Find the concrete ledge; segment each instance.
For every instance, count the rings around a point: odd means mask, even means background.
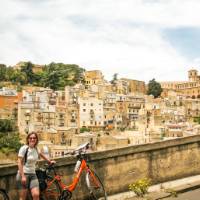
[[[104,185],[106,190],[109,195],[127,191],[129,184],[145,177],[151,179],[153,184],[161,183],[199,174],[200,170],[200,135],[196,135],[194,136],[180,138],[148,144],[139,145],[105,151],[95,152],[88,153],[88,158],[89,164],[97,173],[100,177]],[[17,164],[7,165],[0,166],[0,186],[7,189],[12,195],[12,200],[17,200],[18,198],[16,192],[12,192],[15,190],[15,178],[17,171]],[[74,166],[76,161],[76,157],[68,156],[70,157],[59,158],[57,159],[56,170],[58,173],[63,175],[63,180],[65,180],[66,184],[70,184],[74,174]],[[87,194],[87,188],[83,184],[79,184],[74,194],[74,200],[82,200]],[[84,176],[81,181],[85,181]],[[120,200],[124,198],[116,198]],[[151,191],[152,196],[154,191]],[[127,196],[128,198],[133,196]],[[40,162],[41,166],[42,162]]]
[[[117,156],[122,156],[136,153],[140,153],[145,152],[159,150],[168,148],[172,147],[176,147],[176,146],[189,144],[194,143],[200,142],[200,135],[192,135],[194,136],[190,136],[173,139],[162,141],[152,143],[135,145],[130,146],[121,148],[103,151],[95,152],[90,153],[90,159],[93,160],[97,160],[114,157]]]
[[[179,138],[163,141],[146,144],[134,145],[126,147],[115,149],[103,151],[94,152],[88,153],[89,160],[92,161],[97,161],[105,159],[133,154],[148,152],[152,152],[152,151],[164,149],[168,148],[173,147],[195,143],[199,143],[199,147],[200,145],[200,135],[194,135],[196,136],[191,136]],[[17,166],[16,164],[12,164],[8,165],[0,165],[0,176],[16,174]],[[74,165],[76,162],[76,158],[72,156],[66,156],[68,157],[64,157],[55,159],[57,162],[57,166],[70,165]]]

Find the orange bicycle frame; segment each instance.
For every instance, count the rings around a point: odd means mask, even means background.
[[[68,185],[68,186],[63,183],[60,176],[58,175],[54,176],[53,180],[50,182],[49,182],[47,187],[51,185],[55,180],[57,180],[60,186],[63,190],[66,189],[71,192],[74,190],[75,190],[76,187],[78,183],[83,170],[89,171],[89,169],[85,160],[83,159],[82,159],[80,167],[73,180],[72,184]],[[90,173],[92,173],[91,170]]]

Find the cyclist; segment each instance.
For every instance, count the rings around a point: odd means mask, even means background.
[[[18,155],[18,172],[16,177],[17,187],[19,191],[20,200],[25,200],[26,198],[28,189],[30,190],[33,200],[39,200],[39,184],[35,171],[36,163],[41,156],[44,160],[46,160],[50,164],[54,163],[56,162],[49,159],[41,152],[37,149],[38,140],[38,136],[36,132],[32,132],[27,135],[26,140],[26,145],[23,145],[20,149]]]

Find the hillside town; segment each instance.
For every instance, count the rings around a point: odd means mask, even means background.
[[[2,87],[0,90],[0,119],[11,119],[16,121],[16,126],[19,132],[21,140],[25,141],[26,136],[29,132],[36,131],[39,135],[40,140],[39,147],[48,153],[50,157],[62,157],[67,152],[86,142],[90,142],[92,151],[99,151],[147,143],[198,134],[200,133],[200,126],[198,121],[200,114],[200,77],[197,70],[193,69],[188,71],[188,80],[181,82],[160,82],[163,92],[159,98],[155,98],[151,95],[146,95],[147,87],[144,81],[124,78],[116,79],[110,82],[104,79],[104,76],[100,70],[85,71],[83,75],[84,77],[84,84],[80,82],[73,86],[65,86],[64,90],[54,90],[46,87],[24,86],[20,92],[11,87]],[[36,66],[35,71],[40,70],[41,66]]]

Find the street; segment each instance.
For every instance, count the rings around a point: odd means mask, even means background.
[[[174,197],[164,198],[164,200],[199,200],[200,198],[200,189],[195,189],[197,190],[193,190],[185,193],[180,194],[179,193],[177,197]]]

